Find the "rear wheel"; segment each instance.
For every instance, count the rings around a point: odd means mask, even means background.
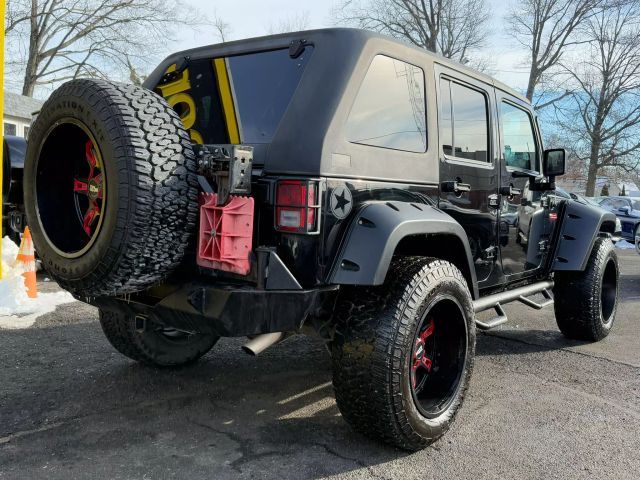
[[[618,299],[618,287],[619,273],[617,257],[613,244],[609,238],[597,238],[593,248],[585,270],[581,272],[556,272],[555,276],[554,297],[554,304],[556,320],[560,330],[567,338],[590,341],[599,341],[608,335],[614,323]]]
[[[207,353],[218,341],[219,337],[207,334],[188,332],[166,327],[154,321],[153,317],[141,318],[100,309],[99,316],[102,328],[107,338],[114,348],[124,355],[139,362],[155,366],[164,367],[179,366],[194,362]]]
[[[424,447],[443,435],[450,426],[461,404],[470,379],[475,351],[475,323],[471,297],[466,282],[458,269],[448,262],[425,257],[406,257],[395,261],[387,274],[387,282],[381,287],[359,288],[343,288],[336,311],[337,331],[332,348],[333,380],[337,403],[346,421],[360,432],[407,450],[416,450]]]

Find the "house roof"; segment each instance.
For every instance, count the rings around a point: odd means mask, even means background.
[[[33,98],[6,91],[4,93],[4,115],[22,118],[26,120],[30,120],[33,113],[39,110],[44,102]]]

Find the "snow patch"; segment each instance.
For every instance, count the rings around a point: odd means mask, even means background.
[[[34,324],[38,317],[54,311],[57,305],[75,301],[72,295],[67,292],[39,293],[37,298],[33,299],[28,297],[22,276],[23,270],[15,261],[19,248],[7,237],[3,237],[2,242],[2,272],[3,276],[0,280],[0,328],[12,329],[27,328]]]

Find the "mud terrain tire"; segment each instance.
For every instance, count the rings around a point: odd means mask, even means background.
[[[179,117],[160,96],[141,87],[99,80],[72,80],[56,90],[42,107],[30,131],[24,174],[24,192],[27,220],[32,232],[36,250],[46,270],[64,288],[80,296],[89,297],[122,294],[143,290],[165,278],[180,262],[194,230],[197,216],[197,187],[196,166],[189,136],[185,131]]]
[[[333,382],[337,404],[345,420],[356,430],[370,437],[410,451],[421,449],[441,437],[449,428],[462,403],[472,371],[475,351],[475,319],[471,296],[466,282],[460,271],[451,263],[433,258],[417,257],[403,257],[394,260],[382,287],[343,287],[336,310],[337,329],[332,348]],[[430,350],[430,369],[421,374],[421,385],[425,390],[418,391],[414,382],[416,360]],[[418,341],[429,329],[424,322],[430,322],[432,343],[423,343],[420,356],[416,357]]]
[[[618,293],[619,271],[617,257],[612,241],[608,238],[601,237],[596,239],[589,259],[586,268],[583,272],[556,272],[555,276],[554,297],[554,304],[556,320],[559,329],[567,338],[586,341],[600,341],[608,335],[614,323],[618,300]]]
[[[170,329],[155,328],[152,318],[145,320],[144,328],[140,328],[135,317],[100,309],[99,316],[101,325],[107,339],[115,349],[127,357],[142,363],[158,367],[175,367],[184,365],[194,362],[207,353],[215,344],[219,338],[208,334],[190,334]]]

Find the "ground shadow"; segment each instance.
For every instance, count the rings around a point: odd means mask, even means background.
[[[99,463],[108,462],[111,454],[144,464],[148,455],[170,436],[173,440],[170,447],[188,471],[210,461],[227,472],[230,477],[258,472],[263,464],[269,463],[269,476],[284,478],[318,478],[368,467],[402,457],[408,454],[370,440],[352,431],[340,415],[333,398],[328,357],[322,344],[304,337],[292,339],[254,359],[240,352],[241,340],[224,338],[200,363],[177,369],[155,369],[131,362],[112,350],[104,339],[98,323],[87,323],[2,333],[2,363],[12,367],[0,370],[0,418],[0,464],[17,466],[24,461],[26,450],[34,472],[53,457],[66,464],[85,458],[94,458]],[[186,451],[200,459],[193,463],[184,457]],[[155,472],[142,468],[138,473]],[[160,468],[164,460],[152,468]]]

